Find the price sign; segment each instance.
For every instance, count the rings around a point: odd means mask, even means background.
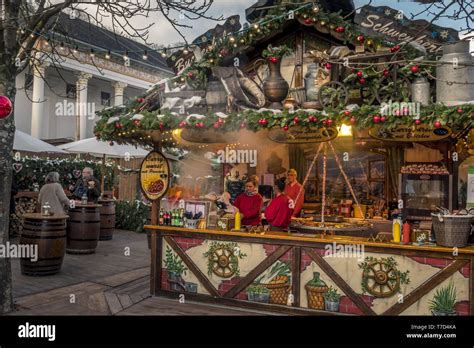
[[[169,163],[162,153],[158,151],[151,151],[146,157],[142,163],[140,170],[140,182],[141,190],[148,199],[152,201],[160,199],[166,192],[169,186],[170,172]]]

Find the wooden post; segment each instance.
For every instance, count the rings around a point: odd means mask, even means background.
[[[157,295],[161,288],[162,268],[162,240],[161,231],[155,230],[151,231],[149,229],[147,233],[151,233],[151,273],[150,292],[152,296]],[[160,206],[161,199],[152,201],[151,220],[151,225],[158,225],[159,214]],[[161,141],[155,144],[155,150],[161,151]]]

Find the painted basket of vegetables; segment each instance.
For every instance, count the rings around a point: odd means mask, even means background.
[[[279,304],[286,305],[288,301],[288,297],[290,293],[291,288],[290,281],[291,272],[289,266],[285,262],[277,261],[271,269],[269,273],[265,278],[268,279],[272,279],[267,283],[262,284],[269,290],[269,303],[274,304]]]
[[[324,281],[320,279],[320,272],[313,272],[313,279],[308,282],[305,286],[307,293],[308,307],[314,309],[318,309],[322,310],[325,309],[325,305],[324,294],[328,291],[328,287]]]

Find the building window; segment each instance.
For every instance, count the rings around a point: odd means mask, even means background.
[[[73,84],[68,84],[67,82],[66,87],[66,92],[67,98],[74,99],[76,98],[76,86]]]
[[[31,91],[33,88],[33,74],[27,73],[25,75],[25,81],[24,88]]]
[[[110,106],[111,104],[110,105],[111,94],[107,92],[102,91],[101,94],[101,105],[104,106]]]

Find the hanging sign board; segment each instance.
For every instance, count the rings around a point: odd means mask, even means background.
[[[334,127],[330,127],[314,129],[308,129],[304,127],[297,126],[289,128],[286,132],[282,129],[278,128],[271,129],[268,134],[268,136],[271,140],[279,143],[294,144],[317,143],[322,142],[326,142],[332,140],[337,137],[338,133],[337,129]]]
[[[379,140],[388,141],[411,142],[417,142],[438,141],[449,137],[452,133],[452,131],[449,127],[445,126],[438,128],[433,128],[430,126],[399,126],[392,128],[386,128],[382,126],[376,126],[376,127],[369,129],[369,135],[374,138]]]
[[[367,35],[374,36],[381,36],[385,39],[394,43],[415,42],[425,48],[428,53],[435,53],[441,49],[444,44],[459,40],[459,36],[457,31],[451,28],[437,26],[423,19],[415,20],[411,20],[406,17],[402,11],[385,6],[375,7],[366,5],[361,8],[360,12],[356,14],[354,21],[362,32]]]
[[[140,170],[140,183],[141,189],[145,196],[151,201],[160,199],[167,191],[170,181],[170,169],[168,161],[160,151],[151,151],[145,158],[142,163]]]

